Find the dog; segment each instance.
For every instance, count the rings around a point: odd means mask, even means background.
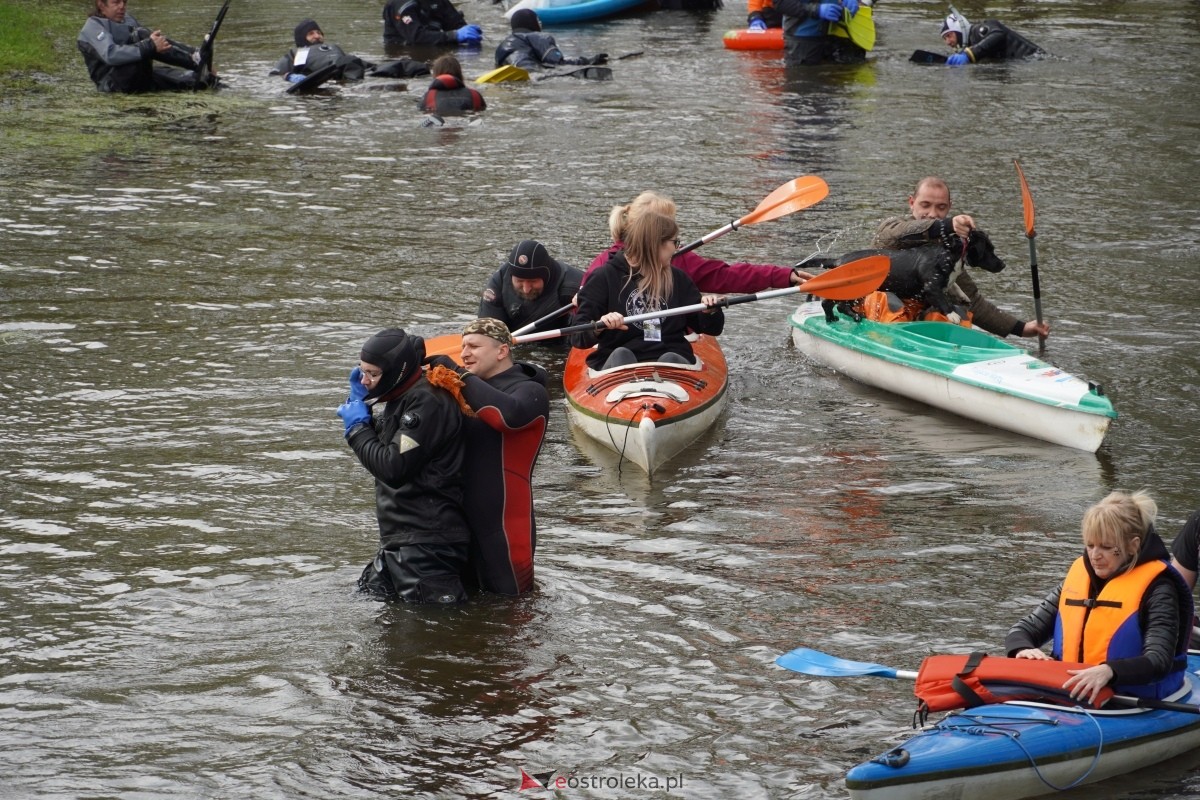
[[[967,265],[998,273],[1006,267],[1005,262],[996,255],[989,237],[983,231],[972,231],[968,238],[964,252],[959,246],[950,251],[938,243],[903,249],[872,249],[852,251],[835,258],[818,258],[809,260],[805,265],[824,270],[872,255],[884,255],[890,258],[890,272],[879,290],[896,296],[901,301],[915,299],[936,310],[955,323],[962,321],[951,295],[951,286],[961,270],[960,255]],[[954,242],[962,242],[956,236]]]

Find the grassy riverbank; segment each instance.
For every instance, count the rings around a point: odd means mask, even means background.
[[[86,16],[86,5],[78,0],[0,0],[0,82],[7,86],[26,85],[35,73],[62,74],[69,70],[77,58],[74,45],[75,38]]]

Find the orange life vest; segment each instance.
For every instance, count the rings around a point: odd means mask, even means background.
[[[1109,580],[1094,600],[1089,598],[1090,577],[1082,556],[1071,565],[1062,587],[1058,608],[1061,634],[1055,638],[1055,655],[1096,665],[1112,659],[1137,657],[1142,654],[1142,633],[1138,620],[1140,605],[1149,586],[1167,567],[1162,560],[1149,561]]]

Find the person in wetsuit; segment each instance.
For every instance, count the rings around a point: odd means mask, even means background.
[[[458,44],[477,47],[482,42],[482,30],[478,25],[467,24],[464,15],[448,0],[389,0],[383,10],[383,37],[385,45],[391,47],[400,46],[443,47]]]
[[[293,33],[295,47],[280,58],[270,74],[279,75],[292,82],[298,82],[306,76],[319,71],[332,64],[337,66],[337,71],[333,79],[355,81],[363,79],[366,70],[375,65],[360,58],[347,54],[337,45],[326,43],[323,32],[315,20],[306,18],[296,26]]]
[[[466,86],[460,62],[454,55],[445,54],[434,60],[431,70],[434,77],[429,87],[418,102],[419,108],[423,111],[435,114],[441,117],[450,116],[459,116],[486,109],[486,102],[481,93],[474,89]]]
[[[1045,51],[1035,44],[996,20],[990,19],[972,26],[960,13],[952,12],[944,19],[941,30],[942,39],[949,46],[959,50],[947,58],[947,66],[958,66],[987,61],[995,61],[1030,58],[1047,55]]]
[[[520,242],[511,250],[505,263],[492,274],[483,292],[478,311],[479,317],[489,317],[502,321],[511,330],[517,330],[542,319],[557,309],[563,309],[562,314],[545,320],[530,332],[557,329],[563,322],[584,275],[581,270],[562,263],[551,257],[545,246],[536,240],[529,239]]]
[[[203,56],[206,51],[173,41],[159,31],[142,27],[134,17],[126,11],[126,0],[95,0],[94,10],[78,34],[76,44],[84,60],[90,77],[99,91],[109,93],[135,93],[208,89],[217,86],[218,80],[211,64]]]
[[[563,65],[581,65],[604,64],[608,59],[607,54],[602,53],[592,57],[567,58],[559,48],[553,36],[542,31],[540,21],[535,11],[528,9],[521,9],[512,14],[510,20],[511,32],[497,47],[495,53],[495,67],[510,65],[527,70],[536,70]]]

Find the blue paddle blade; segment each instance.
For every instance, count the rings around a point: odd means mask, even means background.
[[[824,677],[847,677],[870,676],[893,678],[898,678],[898,670],[883,665],[847,660],[818,651],[802,647],[780,656],[775,661],[780,666],[803,674]]]

